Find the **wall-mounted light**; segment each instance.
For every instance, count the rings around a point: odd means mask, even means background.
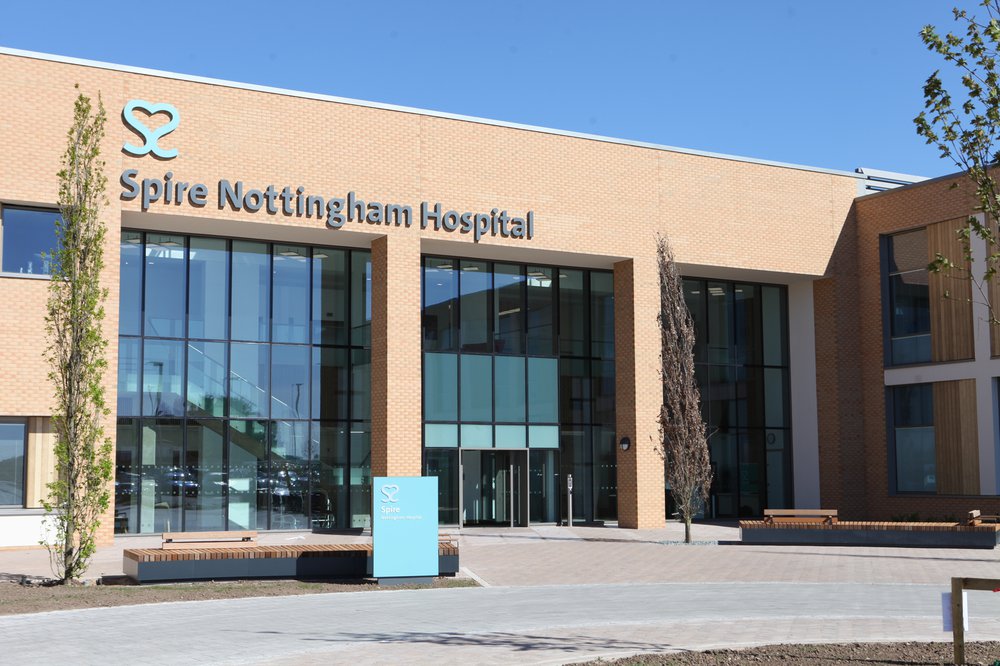
[[[622,437],[620,441],[620,447],[623,452],[629,450],[631,443],[629,437]]]

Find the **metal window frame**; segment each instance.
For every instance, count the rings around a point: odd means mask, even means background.
[[[166,418],[145,414],[141,396],[145,363],[144,350],[146,340],[176,341],[183,344],[181,363],[183,376],[181,391],[183,414],[168,419],[180,423],[182,465],[188,453],[188,422],[210,420],[222,423],[224,476],[227,486],[224,490],[223,529],[228,530],[230,518],[229,497],[231,429],[233,423],[253,421],[263,423],[267,470],[269,475],[272,467],[272,433],[278,420],[305,424],[310,437],[306,447],[310,464],[313,459],[311,432],[314,424],[336,423],[345,425],[347,432],[347,460],[345,474],[350,502],[350,470],[354,462],[351,443],[353,426],[366,426],[370,438],[370,420],[355,420],[354,405],[354,356],[357,351],[370,351],[370,338],[367,344],[354,344],[352,325],[353,265],[355,256],[366,256],[371,261],[370,250],[327,245],[293,244],[307,249],[309,262],[307,342],[301,343],[277,343],[273,341],[274,293],[274,247],[289,243],[198,233],[176,233],[150,230],[123,228],[120,233],[137,233],[140,240],[139,335],[118,335],[119,339],[135,339],[139,346],[137,376],[139,395],[138,415],[116,416],[116,422],[122,419],[136,419],[138,432],[137,442],[140,458],[142,453],[142,422],[148,419]],[[146,305],[146,267],[145,254],[148,234],[176,235],[184,238],[185,283],[183,335],[179,337],[147,336],[145,327]],[[225,241],[227,284],[225,338],[190,338],[190,247],[192,238],[211,238]],[[268,264],[268,292],[266,340],[234,340],[232,333],[233,281],[233,246],[235,241],[260,243],[265,246]],[[346,339],[344,344],[322,344],[313,333],[314,302],[313,293],[315,286],[313,267],[314,253],[322,250],[343,253],[345,268]],[[267,414],[256,417],[232,417],[229,382],[233,343],[249,343],[268,346],[268,385]],[[270,402],[273,379],[271,347],[275,344],[286,344],[309,349],[307,380],[310,385],[310,399],[304,419],[272,419]],[[188,345],[193,342],[218,343],[226,345],[224,364],[226,403],[222,416],[199,417],[188,413],[189,352]],[[313,350],[325,348],[344,349],[347,359],[347,419],[323,422],[312,414]],[[273,503],[269,493],[267,504],[266,530],[273,530]],[[140,484],[136,518],[137,525],[142,525],[142,488]],[[307,500],[303,508],[309,530],[312,524],[312,504]],[[181,528],[186,529],[187,515],[181,506]],[[312,481],[310,477],[307,494],[311,499]],[[353,514],[355,507],[348,506],[347,515]],[[347,527],[344,531],[355,532],[354,528]]]

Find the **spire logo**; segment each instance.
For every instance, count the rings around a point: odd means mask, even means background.
[[[128,142],[123,145],[123,151],[134,156],[139,157],[149,154],[164,160],[172,159],[178,156],[178,149],[164,149],[159,146],[159,140],[172,132],[178,127],[180,115],[175,106],[165,103],[152,103],[142,100],[133,99],[127,102],[122,112],[122,117],[125,124],[142,138],[144,142],[142,146],[136,146]],[[167,123],[155,129],[149,128],[136,114],[137,110],[142,111],[150,117],[159,114],[165,114],[169,119]]]
[[[396,496],[400,490],[398,485],[394,484],[385,484],[379,489],[384,496],[382,500],[383,503],[394,503],[398,502],[398,498]]]

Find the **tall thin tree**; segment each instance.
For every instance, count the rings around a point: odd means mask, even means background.
[[[658,234],[656,243],[659,273],[660,301],[659,327],[661,334],[661,374],[663,385],[663,403],[660,416],[663,453],[666,463],[666,479],[679,514],[685,525],[685,542],[691,543],[691,526],[694,518],[702,509],[708,498],[712,474],[706,427],[703,420],[694,363],[695,333],[693,321],[684,299],[682,281],[668,241],[664,236]]]
[[[109,414],[102,383],[107,366],[105,352],[108,343],[103,333],[104,305],[108,291],[100,284],[106,229],[99,213],[105,201],[106,176],[99,152],[107,116],[99,96],[95,110],[88,96],[78,94],[59,177],[59,204],[61,216],[56,225],[57,244],[51,254],[51,278],[47,305],[46,328],[48,336],[47,358],[56,401],[52,419],[55,436],[56,479],[48,485],[49,497],[44,504],[48,517],[49,533],[46,540],[54,573],[62,583],[78,580],[85,572],[96,549],[95,539],[101,517],[109,507],[112,472],[112,446],[103,429],[103,419]]]

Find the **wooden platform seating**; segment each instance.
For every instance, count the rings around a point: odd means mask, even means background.
[[[966,524],[968,526],[976,526],[988,523],[1000,523],[1000,516],[994,515],[982,515],[980,510],[973,510],[968,513],[968,518]]]
[[[764,514],[764,522],[770,525],[777,523],[814,523],[829,524],[836,523],[838,513],[836,509],[765,509]]]
[[[363,578],[372,576],[372,543],[334,544],[259,545],[255,542],[256,532],[223,532],[219,533],[165,533],[163,548],[127,549],[123,552],[123,568],[126,575],[139,583],[194,580],[222,580],[268,578]],[[459,570],[459,548],[456,540],[444,535],[439,541],[439,575],[454,575]]]
[[[741,542],[748,545],[805,545],[973,548],[993,549],[1000,545],[1000,516],[984,516],[978,511],[969,511],[969,519],[965,523],[951,522],[844,521],[838,519],[836,510],[767,510],[763,519],[740,520]],[[986,522],[992,519],[998,521],[991,524]]]

